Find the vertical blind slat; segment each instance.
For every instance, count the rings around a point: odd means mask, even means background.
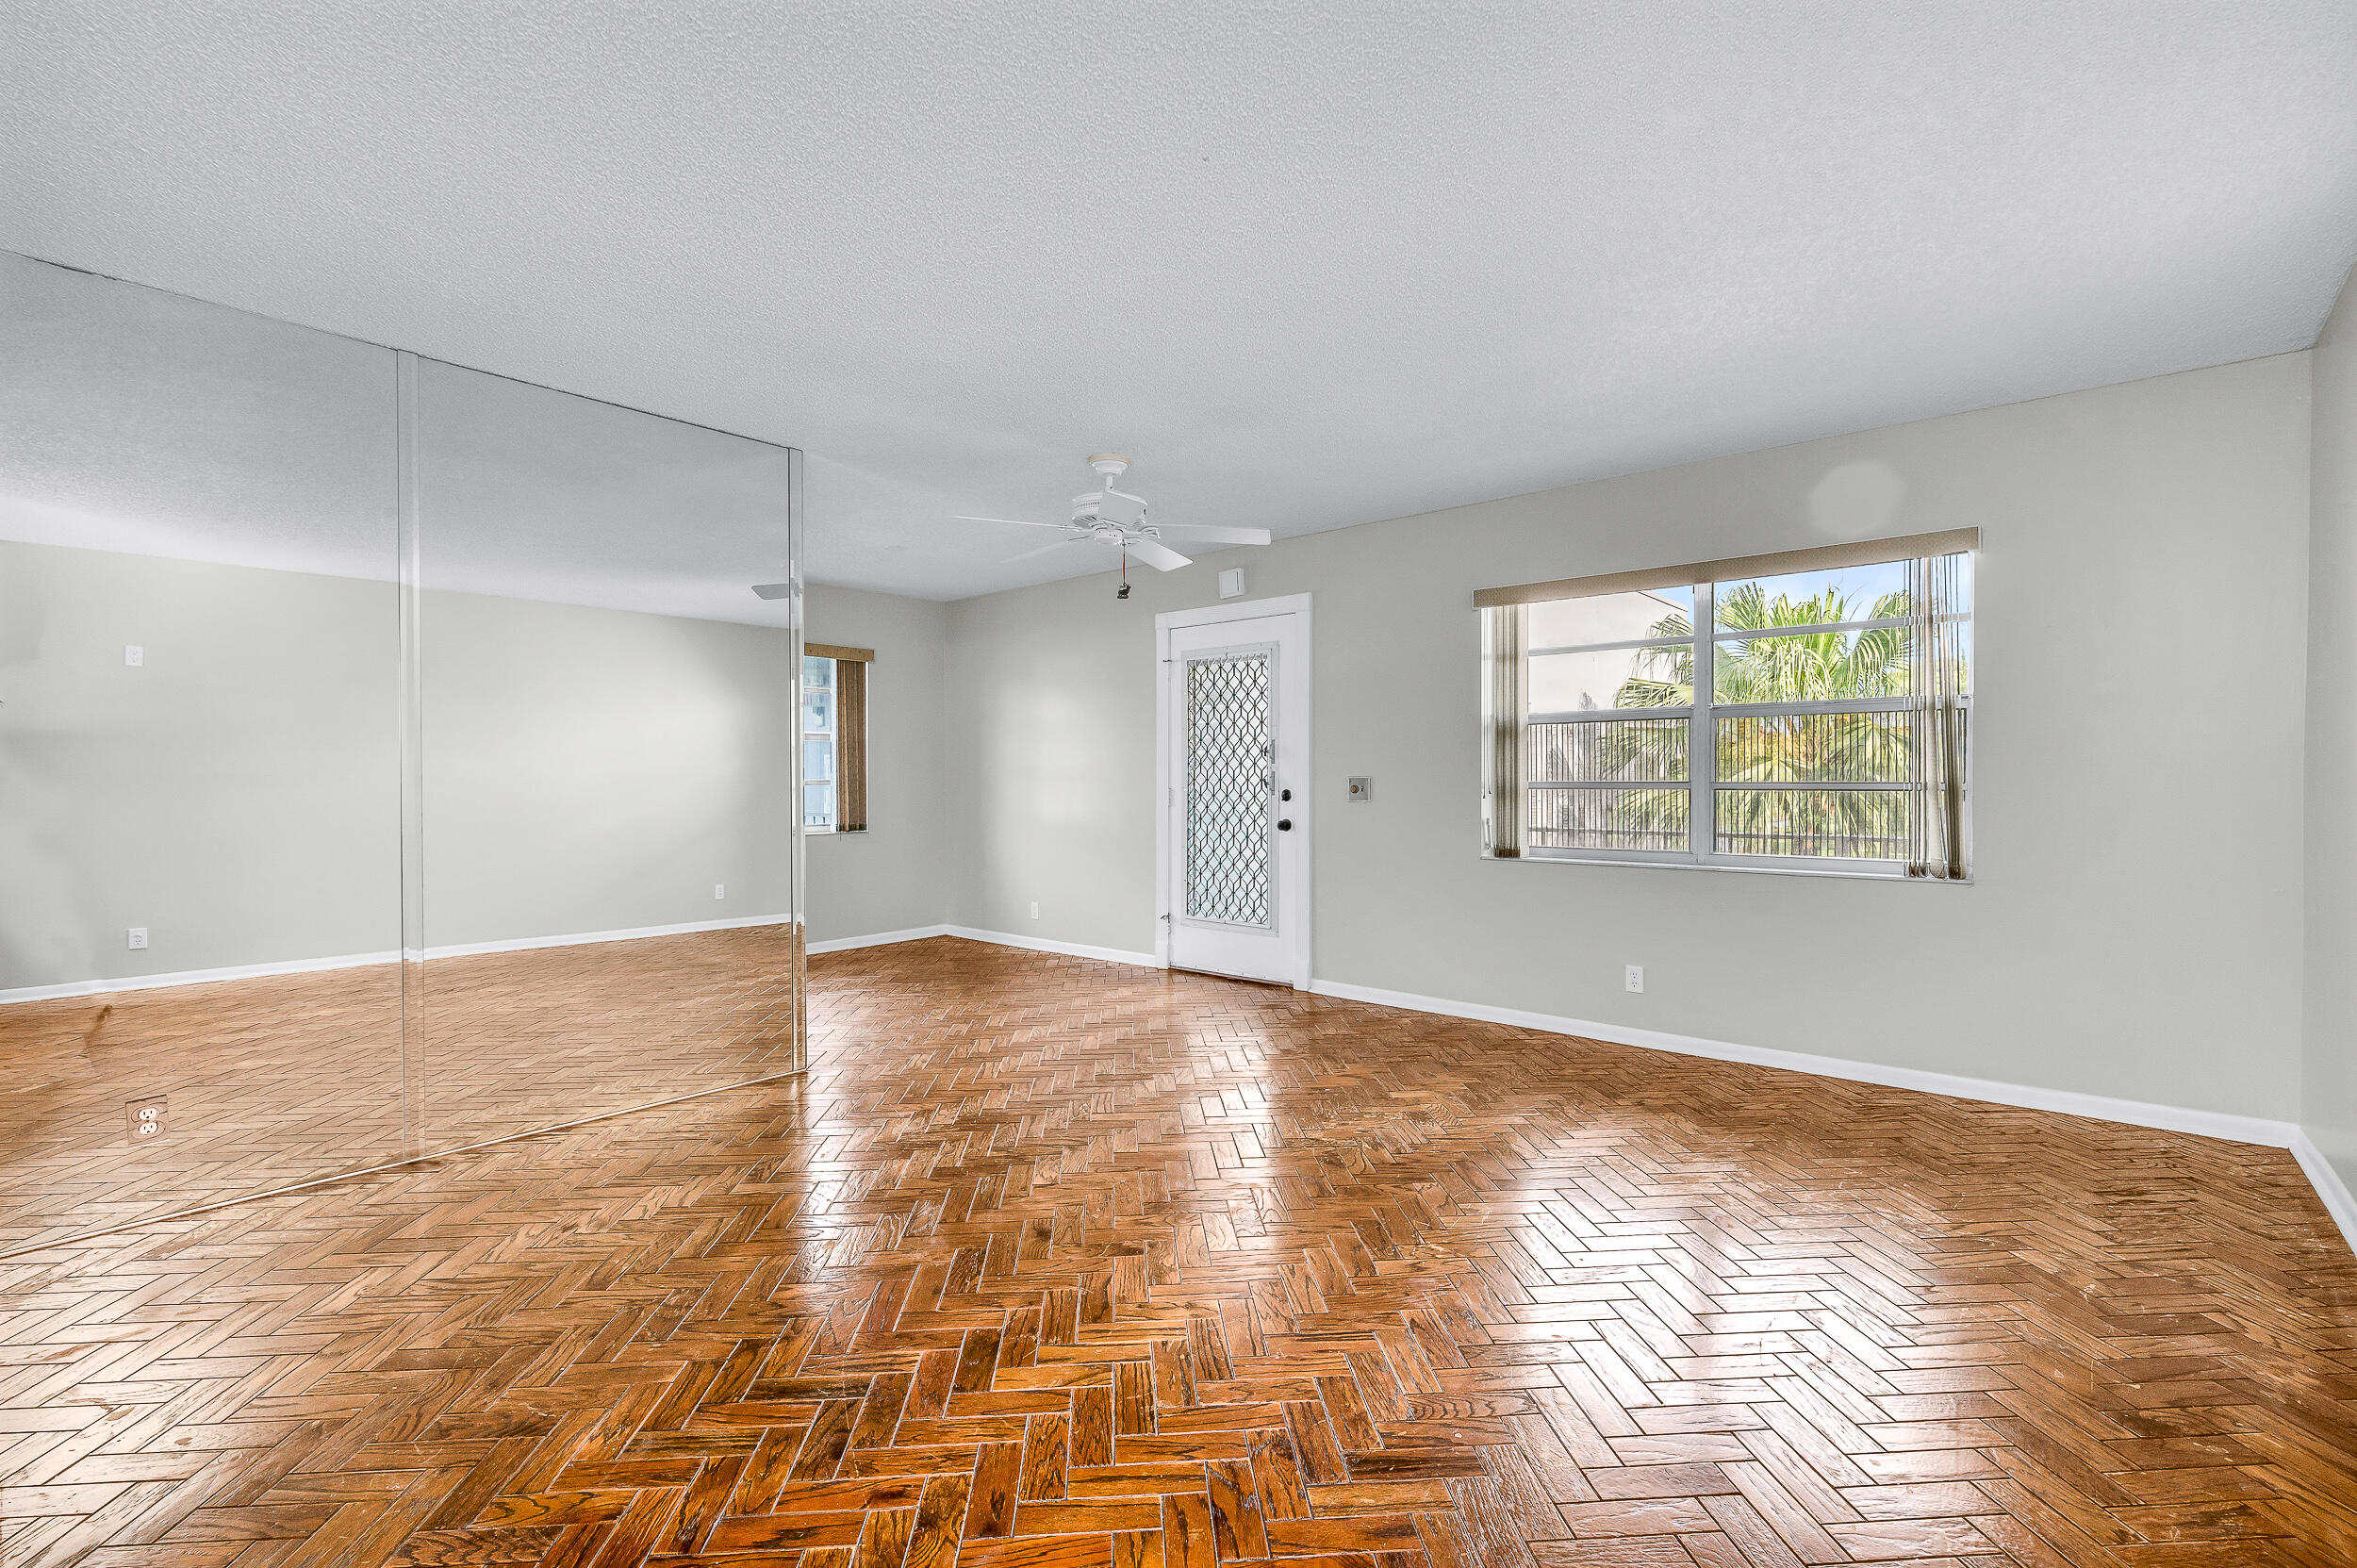
[[[837,788],[837,832],[864,832],[867,829],[865,717],[866,662],[844,660],[836,664]]]
[[[1965,711],[1962,702],[1965,675],[1961,622],[1959,616],[1964,556],[1949,555],[1920,557],[1907,563],[1916,710],[1914,721],[1917,780],[1923,786],[1910,798],[1908,876],[1938,880],[1963,880],[1969,873],[1964,838]]]
[[[1525,610],[1520,605],[1504,605],[1483,611],[1489,656],[1491,732],[1489,737],[1492,792],[1488,853],[1497,858],[1519,858],[1523,852],[1525,801],[1524,728],[1525,700],[1523,685]]]

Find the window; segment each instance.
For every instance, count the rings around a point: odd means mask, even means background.
[[[836,759],[837,755],[835,659],[806,654],[803,661],[802,718],[801,722],[803,821],[805,830],[832,832],[836,825]]]
[[[1742,868],[1805,869],[1954,881],[1970,878],[1970,566],[1978,534],[1962,532],[1494,590],[1475,596],[1485,618],[1485,852],[1499,858],[1614,860]]]
[[[806,833],[861,833],[866,831],[866,672],[875,656],[872,650],[807,643],[803,661],[800,733],[802,777],[802,820]]]

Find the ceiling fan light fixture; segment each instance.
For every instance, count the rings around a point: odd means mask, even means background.
[[[1065,530],[1067,541],[1110,544],[1165,571],[1191,564],[1189,558],[1161,542],[1161,529],[1146,524],[1147,503],[1144,497],[1113,488],[1113,482],[1128,470],[1130,461],[1121,454],[1097,454],[1086,459],[1100,480],[1100,488],[1073,496],[1071,512],[1062,524],[963,515],[958,520],[997,521]]]

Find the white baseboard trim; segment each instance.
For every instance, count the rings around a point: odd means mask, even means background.
[[[368,966],[397,962],[401,954],[393,950],[77,982],[52,985],[0,990],[0,1005],[230,981]],[[693,922],[426,948],[427,960],[620,941],[787,923],[784,915],[764,915],[704,922]]]
[[[2303,1128],[2299,1130],[2288,1147],[2345,1239],[2357,1251],[2357,1198]]]
[[[944,934],[989,944],[1153,968],[1164,967],[1151,952],[1142,952],[1024,936],[951,924],[944,929]]]
[[[394,963],[400,958],[399,950],[377,952],[86,981],[0,991],[0,1005],[291,974],[334,970]]]
[[[1737,1045],[1698,1037],[1315,980],[1309,988],[1315,993],[1419,1012],[1469,1018],[1709,1059],[1730,1061],[1821,1076],[2289,1149],[2304,1135],[2294,1123],[1769,1048]]]
[[[399,950],[96,980],[0,991],[0,1005],[390,964],[399,961]],[[944,924],[811,942],[808,951],[815,954],[950,935],[990,944],[1160,968],[1153,954],[1054,941]],[[622,941],[786,923],[784,915],[765,915],[727,919],[431,947],[424,951],[428,960]]]
[[[643,939],[663,936],[788,924],[791,916],[783,914],[769,914],[709,921],[688,922],[606,931],[443,946],[430,946],[424,950],[427,960]]]
[[[807,951],[812,955],[920,940],[950,934],[952,928],[945,924],[867,934],[816,940],[808,943]]]

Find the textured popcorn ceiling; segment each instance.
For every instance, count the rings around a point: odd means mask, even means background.
[[[948,521],[949,512],[1057,516],[1093,450],[1127,451],[1158,520],[1260,524],[1288,535],[2305,346],[2314,338],[2357,238],[2357,7],[2345,0],[1966,0],[1962,3],[957,5],[196,3],[164,0],[18,0],[0,11],[0,246],[806,449],[814,579],[948,598],[1111,566],[1089,549],[1008,567],[1034,533]],[[577,550],[591,556],[623,542],[589,528]]]

